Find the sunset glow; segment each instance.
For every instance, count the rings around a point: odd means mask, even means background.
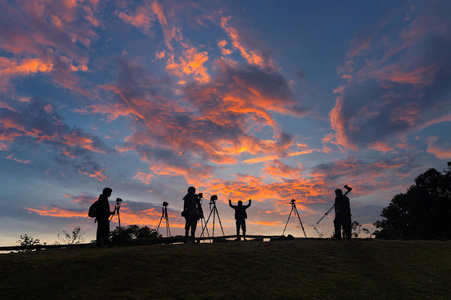
[[[112,188],[111,210],[117,197],[122,198],[121,221],[123,225],[157,226],[161,216],[161,204],[166,200],[173,234],[183,234],[184,220],[180,214],[187,189],[191,185],[204,194],[203,211],[208,215],[210,195],[217,194],[219,212],[227,234],[235,234],[233,212],[227,201],[254,201],[248,212],[248,234],[281,235],[290,211],[290,199],[295,200],[308,236],[314,237],[316,222],[333,203],[335,189],[349,184],[353,219],[373,231],[372,224],[394,195],[405,191],[417,175],[430,168],[442,169],[451,158],[451,5],[449,1],[358,1],[345,4],[338,1],[163,1],[159,0],[111,1],[86,0],[70,1],[45,0],[37,1],[18,0],[0,2],[0,155],[2,192],[0,199],[1,245],[14,244],[20,235],[25,233],[52,244],[59,232],[79,226],[87,232],[86,239],[94,239],[96,225],[87,215],[89,206],[107,186]],[[316,227],[328,237],[332,234],[332,215]],[[296,220],[291,220],[287,232],[296,236],[304,236]],[[112,230],[117,224],[116,216],[111,223]]]

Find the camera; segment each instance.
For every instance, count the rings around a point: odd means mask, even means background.
[[[214,202],[218,199],[217,195],[213,195],[210,197],[210,201],[209,204],[211,205],[216,203]]]
[[[117,198],[116,200],[116,204],[117,202],[118,204],[123,201],[121,198]]]
[[[203,198],[203,193],[199,193],[198,196],[200,199]]]
[[[164,207],[168,206],[168,202],[163,202],[163,206],[166,206]]]
[[[291,202],[293,205],[295,203],[295,199],[292,199]]]

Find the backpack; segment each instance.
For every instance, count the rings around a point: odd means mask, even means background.
[[[96,216],[97,205],[98,201],[96,201],[89,207],[88,216],[91,218],[95,218]]]

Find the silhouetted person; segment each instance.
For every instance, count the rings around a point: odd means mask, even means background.
[[[344,232],[344,236],[347,240],[351,240],[351,232],[352,230],[351,219],[350,202],[348,197],[343,194],[341,189],[336,189],[335,192],[336,196],[335,201],[335,217],[334,221],[335,235],[334,237],[338,240],[341,240],[342,236],[342,227]]]
[[[103,191],[103,193],[99,196],[98,201],[96,207],[96,220],[98,224],[96,238],[96,244],[98,247],[102,246],[102,242],[106,246],[110,246],[109,237],[110,228],[109,223],[109,217],[115,214],[115,210],[111,213],[108,198],[112,193],[112,189],[107,187]]]
[[[197,221],[203,216],[203,212],[201,206],[200,200],[201,198],[201,194],[197,195],[195,187],[188,187],[188,193],[183,197],[184,203],[184,209],[181,216],[184,216],[186,221],[185,224],[185,243],[194,243],[195,239],[195,233],[197,225]],[[190,229],[191,231],[191,237],[189,238]]]
[[[243,206],[243,202],[238,200],[238,204],[239,205],[235,206],[231,204],[231,200],[229,198],[229,206],[235,210],[236,228],[237,236],[237,240],[240,240],[240,227],[241,227],[243,234],[243,239],[246,240],[246,224],[245,220],[247,217],[246,209],[251,206],[251,199],[249,199],[249,201],[248,205]]]

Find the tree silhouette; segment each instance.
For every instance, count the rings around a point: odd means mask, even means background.
[[[381,215],[384,219],[373,224],[380,230],[376,230],[374,234],[378,238],[451,238],[451,164],[449,161],[448,168],[441,173],[434,169],[430,169],[418,176],[415,180],[415,184],[410,187],[406,193],[402,193],[395,196],[387,207],[383,209]]]
[[[19,240],[16,242],[21,244],[19,245],[23,247],[27,247],[34,246],[40,244],[40,240],[39,239],[35,239],[31,237],[26,234],[20,236],[20,240]],[[26,252],[33,251],[33,249],[22,249],[24,250],[19,250],[19,252]]]
[[[69,244],[78,244],[82,242],[84,242],[84,232],[82,231],[80,226],[76,226],[72,231],[71,233],[66,232],[68,231],[63,230],[62,233],[63,231],[62,235],[60,234],[58,234],[58,238],[62,239],[64,243]]]
[[[366,228],[362,228],[362,226],[359,222],[355,221],[353,221],[351,226],[352,228],[352,235],[354,238],[358,238],[362,231],[366,234],[371,236],[370,231]]]

